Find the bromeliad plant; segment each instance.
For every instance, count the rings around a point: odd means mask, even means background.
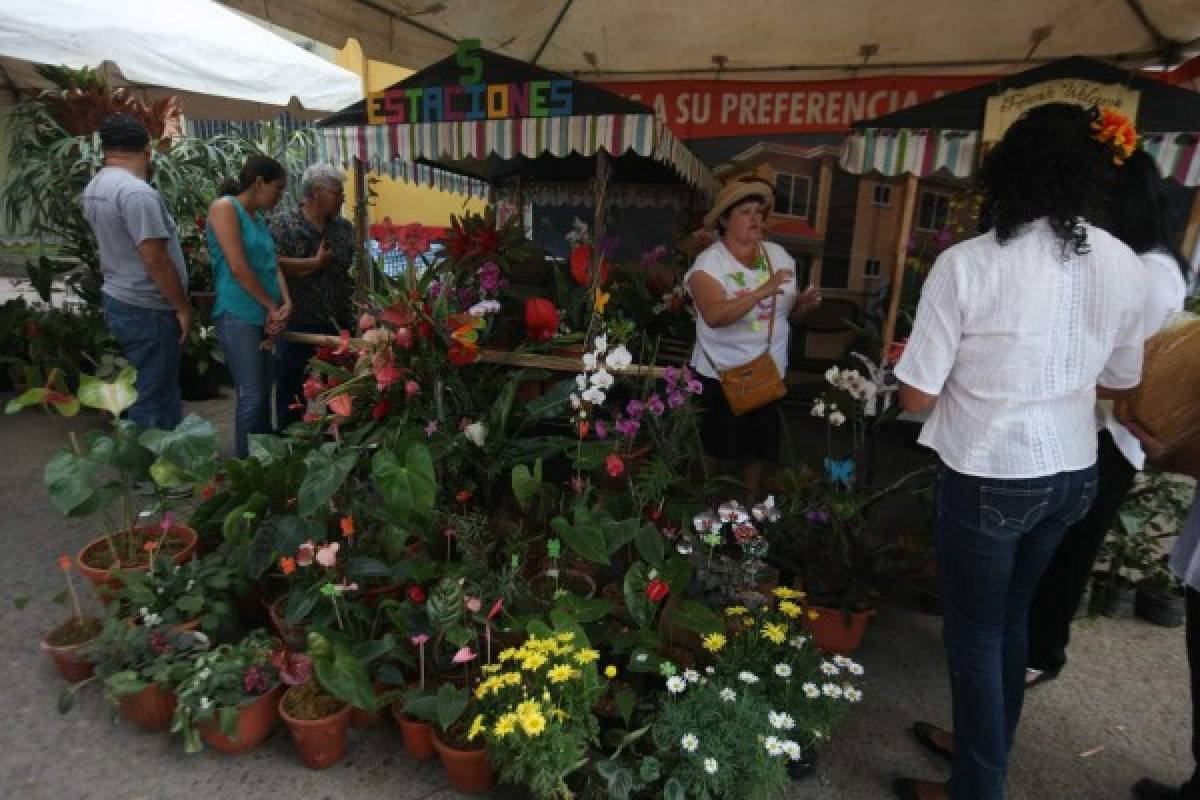
[[[485,741],[503,782],[527,787],[537,800],[563,800],[574,797],[566,779],[587,763],[587,746],[597,741],[599,729],[593,707],[607,686],[597,671],[598,651],[588,646],[583,638],[570,630],[555,634],[547,631],[545,635],[531,637],[518,647],[501,651],[495,664],[484,666],[485,677],[474,691],[475,712],[466,738]]]
[[[193,658],[178,677],[177,702],[170,730],[183,736],[185,751],[192,754],[203,748],[199,730],[207,723],[214,720],[226,736],[235,736],[239,706],[266,694],[279,684],[280,674],[273,644],[264,631],[256,629],[236,644],[223,644]]]

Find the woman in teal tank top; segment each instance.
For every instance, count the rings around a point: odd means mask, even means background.
[[[282,194],[287,176],[282,166],[272,158],[255,155],[248,158],[236,181],[227,182],[222,195],[210,208],[207,226],[207,243],[213,269],[216,299],[213,310],[214,326],[236,389],[235,448],[238,459],[246,456],[249,433],[271,433],[270,408],[273,354],[270,340],[285,329],[291,307],[285,279],[278,265],[274,241],[261,214],[275,207]]]

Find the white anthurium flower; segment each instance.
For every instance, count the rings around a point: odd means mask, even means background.
[[[582,357],[582,362],[585,370],[589,371],[596,371],[598,359],[596,353],[585,353]]]
[[[606,357],[605,362],[608,368],[615,371],[625,370],[632,365],[632,356],[624,345],[618,345]]]
[[[846,418],[842,412],[838,411],[835,411],[829,414],[828,420],[829,424],[835,427],[839,427],[846,422]]]
[[[487,433],[486,425],[480,421],[469,425],[464,429],[464,433],[467,438],[478,447],[482,448],[485,444]]]
[[[591,387],[582,393],[582,400],[594,406],[602,405],[605,401],[606,397],[605,393],[598,387]]]
[[[615,379],[611,373],[604,369],[600,369],[590,376],[590,382],[596,387],[607,390],[613,386]]]

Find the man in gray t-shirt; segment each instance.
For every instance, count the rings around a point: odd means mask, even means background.
[[[143,428],[173,429],[183,418],[179,386],[179,362],[191,319],[186,267],[176,231],[176,225],[158,192],[146,182],[151,170],[151,152],[147,129],[127,114],[114,114],[105,119],[99,130],[106,163],[84,190],[82,201],[83,212],[96,237],[102,276],[103,310],[108,325],[130,363],[137,369],[138,398],[128,417]]]

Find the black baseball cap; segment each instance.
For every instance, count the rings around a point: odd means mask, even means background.
[[[149,134],[145,126],[131,115],[124,113],[114,113],[104,119],[98,130],[103,149],[113,149],[135,151],[144,149],[148,144],[150,139]]]

